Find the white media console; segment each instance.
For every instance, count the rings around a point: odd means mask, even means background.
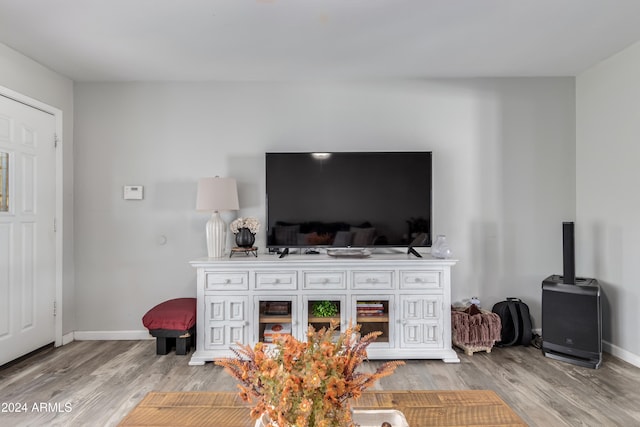
[[[258,257],[207,258],[191,261],[197,272],[197,329],[196,350],[190,361],[189,365],[200,365],[217,358],[234,356],[229,349],[238,342],[252,344],[265,340],[265,331],[273,324],[290,325],[292,334],[302,340],[310,323],[317,328],[328,325],[331,320],[340,321],[342,329],[351,321],[359,323],[363,334],[373,331],[381,331],[382,335],[368,347],[369,359],[441,359],[447,362],[460,362],[451,344],[451,278],[450,269],[457,261],[429,258],[418,258],[404,254],[374,254],[367,258],[333,257],[323,254],[304,255],[292,254],[282,258],[272,255],[262,255]],[[334,318],[313,317],[313,305],[320,301],[331,301],[339,309]]]

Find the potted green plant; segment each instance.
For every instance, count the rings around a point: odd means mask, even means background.
[[[312,315],[315,317],[334,317],[338,315],[339,311],[338,305],[335,302],[326,300],[315,302],[312,306]]]

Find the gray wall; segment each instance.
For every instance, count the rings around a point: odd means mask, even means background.
[[[61,110],[63,115],[63,183],[64,187],[63,202],[63,213],[64,217],[63,230],[63,299],[62,303],[63,329],[63,335],[76,330],[75,315],[75,305],[73,231],[73,134],[74,120],[73,97],[73,82],[69,79],[48,69],[19,53],[0,43],[0,85]]]
[[[540,279],[561,271],[560,222],[577,218],[577,273],[598,278],[605,289],[605,335],[610,351],[640,365],[637,278],[639,246],[637,183],[638,135],[640,48],[639,43],[582,74],[575,80],[571,78],[528,78],[404,81],[311,84],[223,83],[175,84],[77,84],[74,116],[74,83],[0,43],[0,84],[64,111],[64,228],[63,265],[64,271],[63,332],[141,330],[140,317],[152,305],[168,297],[195,295],[195,276],[186,261],[206,254],[203,228],[207,216],[194,212],[196,179],[208,175],[234,176],[239,180],[241,215],[264,216],[263,152],[281,150],[432,150],[434,154],[434,233],[446,233],[460,263],[454,268],[454,301],[478,295],[486,308],[506,296],[519,296],[530,304],[536,327],[540,327]],[[125,184],[145,184],[146,196],[143,202],[123,202],[120,187]],[[77,143],[74,156],[74,118]],[[74,242],[79,249],[74,260]]]
[[[79,83],[75,89],[75,230],[78,331],[134,331],[143,329],[140,318],[153,305],[167,298],[195,295],[195,275],[187,261],[206,255],[204,225],[208,216],[195,212],[196,181],[200,176],[234,176],[238,181],[242,216],[257,216],[264,222],[264,151],[432,150],[434,154],[434,233],[446,234],[456,257],[461,260],[453,272],[453,299],[458,301],[479,295],[485,308],[508,296],[522,297],[531,307],[536,327],[540,327],[540,282],[546,275],[561,272],[561,221],[575,218],[575,95],[573,78],[511,78],[456,80],[414,80],[326,83]],[[144,201],[123,201],[121,191],[125,184],[145,185]],[[257,244],[264,248],[264,235],[259,235]]]
[[[592,68],[577,78],[577,193],[576,254],[578,274],[599,279],[604,291],[604,339],[612,344],[608,350],[640,366],[640,288],[637,283],[640,273],[640,202],[638,186],[640,182],[640,169],[637,164],[640,159],[640,81],[640,42]]]

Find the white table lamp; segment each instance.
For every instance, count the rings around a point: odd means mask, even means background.
[[[224,256],[226,240],[227,225],[218,213],[224,211],[238,210],[239,208],[236,180],[232,178],[209,177],[198,180],[196,210],[204,212],[213,212],[206,225],[206,237],[207,241],[208,257],[213,258],[218,258]]]

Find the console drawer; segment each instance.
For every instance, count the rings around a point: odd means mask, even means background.
[[[276,272],[255,272],[255,288],[258,289],[293,290],[297,289],[297,271],[278,271]]]
[[[369,289],[373,290],[378,289],[394,289],[394,284],[393,280],[394,276],[394,271],[354,271],[352,277],[352,289]]]
[[[205,290],[219,290],[223,291],[230,290],[249,290],[249,276],[248,272],[207,272],[205,275]]]
[[[322,271],[324,272],[303,271],[303,289],[346,289],[345,271],[328,272]]]
[[[436,289],[441,288],[442,284],[441,277],[441,272],[437,271],[400,271],[400,289]]]

